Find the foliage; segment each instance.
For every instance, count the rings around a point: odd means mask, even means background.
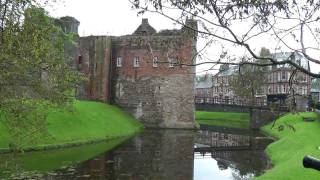
[[[285,180],[294,179],[302,179],[315,180],[320,178],[320,175],[318,171],[304,168],[302,164],[302,160],[305,155],[311,155],[320,158],[320,149],[319,151],[320,142],[318,136],[320,129],[320,121],[308,122],[304,122],[302,117],[317,118],[317,114],[312,112],[305,112],[303,113],[294,114],[290,113],[280,118],[276,121],[276,127],[285,127],[289,124],[294,127],[295,131],[290,128],[285,128],[280,131],[276,128],[270,128],[273,126],[270,124],[263,127],[262,130],[267,133],[280,139],[273,143],[268,146],[266,151],[271,159],[273,164],[273,168],[258,178],[256,179],[287,179]]]
[[[243,64],[245,65],[240,65],[238,68],[238,72],[235,73],[232,77],[230,84],[232,90],[238,97],[242,97],[251,100],[252,103],[254,101],[255,95],[260,94],[264,86],[267,81],[266,73],[267,73],[268,68],[266,67],[255,66],[250,64]],[[260,51],[260,56],[263,57],[270,57],[271,55],[269,50],[263,47]],[[265,63],[264,60],[255,60],[256,64],[261,64]],[[251,61],[245,57],[241,59],[242,62]]]
[[[226,112],[212,112],[200,111],[196,111],[196,118],[195,116],[196,121],[200,124],[206,125],[219,126],[234,128],[238,128],[247,129],[249,128],[249,122],[250,118],[248,113],[244,113]]]
[[[73,37],[71,34],[65,34],[62,29],[54,24],[54,19],[50,18],[43,9],[37,7],[34,0],[23,0],[21,1],[1,1],[0,12],[0,91],[0,117],[2,121],[8,128],[12,134],[16,139],[11,142],[14,147],[23,142],[22,131],[28,131],[27,135],[32,136],[38,133],[46,133],[45,117],[47,112],[50,107],[59,106],[67,106],[74,99],[71,92],[76,86],[83,79],[78,72],[74,70],[66,62],[64,48],[64,44],[72,41]]]
[[[249,65],[243,65],[239,67],[237,72],[233,75],[230,81],[230,85],[233,92],[239,97],[248,99],[252,101],[254,100],[256,94],[259,94],[262,90],[262,89],[265,84],[267,79],[266,76],[266,70],[265,68],[252,65],[248,64]]]

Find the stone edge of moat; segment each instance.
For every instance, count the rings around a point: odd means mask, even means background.
[[[60,144],[52,144],[36,146],[23,148],[22,150],[17,150],[17,151],[7,148],[0,148],[0,155],[2,154],[19,153],[32,152],[45,151],[61,149],[68,148],[78,147],[92,144],[96,144],[113,140],[118,139],[123,139],[124,141],[129,139],[140,133],[144,130],[144,128],[140,128],[135,132],[134,133],[120,136],[116,136],[104,138],[99,138],[83,141],[72,142]]]

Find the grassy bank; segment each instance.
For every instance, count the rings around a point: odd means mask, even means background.
[[[233,128],[237,128],[248,129],[249,127],[249,119],[250,121],[249,113],[245,113],[225,112],[212,112],[200,111],[196,111],[196,120],[199,124],[216,126],[220,126]]]
[[[277,120],[275,128],[271,129],[271,125],[264,126],[262,129],[265,132],[280,139],[269,145],[266,150],[267,153],[271,159],[274,166],[273,168],[257,179],[267,179],[265,180],[274,179],[280,180],[283,179],[287,180],[290,179],[306,179],[311,180],[315,179],[320,179],[320,175],[319,171],[303,168],[302,160],[305,155],[311,155],[320,158],[320,140],[319,136],[320,132],[320,121],[308,122],[304,122],[303,117],[317,118],[315,113],[306,112],[308,113],[290,114],[282,117]],[[283,126],[285,129],[281,130]],[[281,127],[279,132],[279,127]]]
[[[48,145],[78,143],[97,140],[100,139],[109,139],[117,137],[132,135],[133,134],[143,127],[143,126],[132,117],[125,113],[117,107],[98,102],[82,101],[76,101],[74,104],[74,111],[72,112],[53,109],[47,118],[47,125],[50,136],[42,137],[26,136],[24,147],[43,147]],[[8,144],[13,141],[13,137],[10,136],[10,134],[4,125],[0,123],[0,148],[8,148]],[[34,141],[35,138],[38,141]]]
[[[42,151],[26,153],[18,154],[17,155],[11,154],[0,155],[0,179],[23,179],[21,178],[16,178],[27,174],[29,175],[36,174],[39,172],[47,172],[55,170],[60,168],[69,166],[73,164],[77,164],[102,154],[107,151],[112,149],[122,143],[127,139],[123,138],[116,138],[118,139],[113,139],[100,143],[77,147],[58,149],[59,150]],[[26,177],[24,179],[31,179],[33,178]],[[19,171],[16,170],[19,169]]]

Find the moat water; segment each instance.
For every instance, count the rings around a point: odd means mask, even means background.
[[[7,155],[0,155],[0,179],[56,179],[60,180],[81,179],[140,180],[210,180],[215,179],[219,180],[246,179],[251,179],[262,174],[270,167],[270,163],[263,151],[272,140],[258,133],[217,130],[213,129],[209,130],[207,128],[199,131],[173,130],[147,130],[115,147],[117,141],[100,144],[54,151],[27,153],[19,156]]]

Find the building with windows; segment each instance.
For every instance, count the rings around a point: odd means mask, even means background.
[[[150,25],[147,19],[142,19],[141,25],[137,28],[133,34],[118,37],[112,36],[96,36],[80,37],[79,42],[79,52],[77,63],[78,69],[86,75],[88,81],[81,86],[77,88],[77,97],[81,99],[87,99],[100,101],[115,104],[141,121],[148,127],[183,128],[194,128],[194,82],[195,70],[194,66],[186,66],[193,64],[196,51],[196,34],[194,30],[198,28],[196,21],[190,19],[186,21],[186,25],[179,30],[166,30],[158,32]]]
[[[273,102],[278,102],[282,103],[288,100],[291,96],[292,92],[294,92],[296,101],[296,105],[298,110],[302,110],[307,109],[308,103],[308,98],[311,93],[311,77],[299,71],[295,71],[289,64],[283,64],[285,65],[280,65],[269,67],[266,75],[267,81],[264,86],[262,86],[260,91],[257,92],[256,97],[256,101],[260,103],[265,104]],[[237,66],[230,66],[220,71],[215,75],[213,77],[213,90],[212,97],[216,99],[224,99],[225,103],[231,100],[235,101],[245,101],[245,99],[241,97],[237,97],[233,91],[230,85],[230,81],[233,75],[237,74],[239,67]],[[301,54],[297,52],[285,52],[281,53],[275,53],[271,55],[278,61],[290,60],[294,61],[306,69],[310,70],[309,61]],[[290,82],[290,77],[292,79]]]
[[[213,92],[213,86],[212,75],[206,74],[203,80],[200,80],[196,82],[196,97],[200,97],[198,99],[200,102],[197,103],[202,103],[210,101],[210,98],[207,99],[207,97],[213,97],[212,90]]]

